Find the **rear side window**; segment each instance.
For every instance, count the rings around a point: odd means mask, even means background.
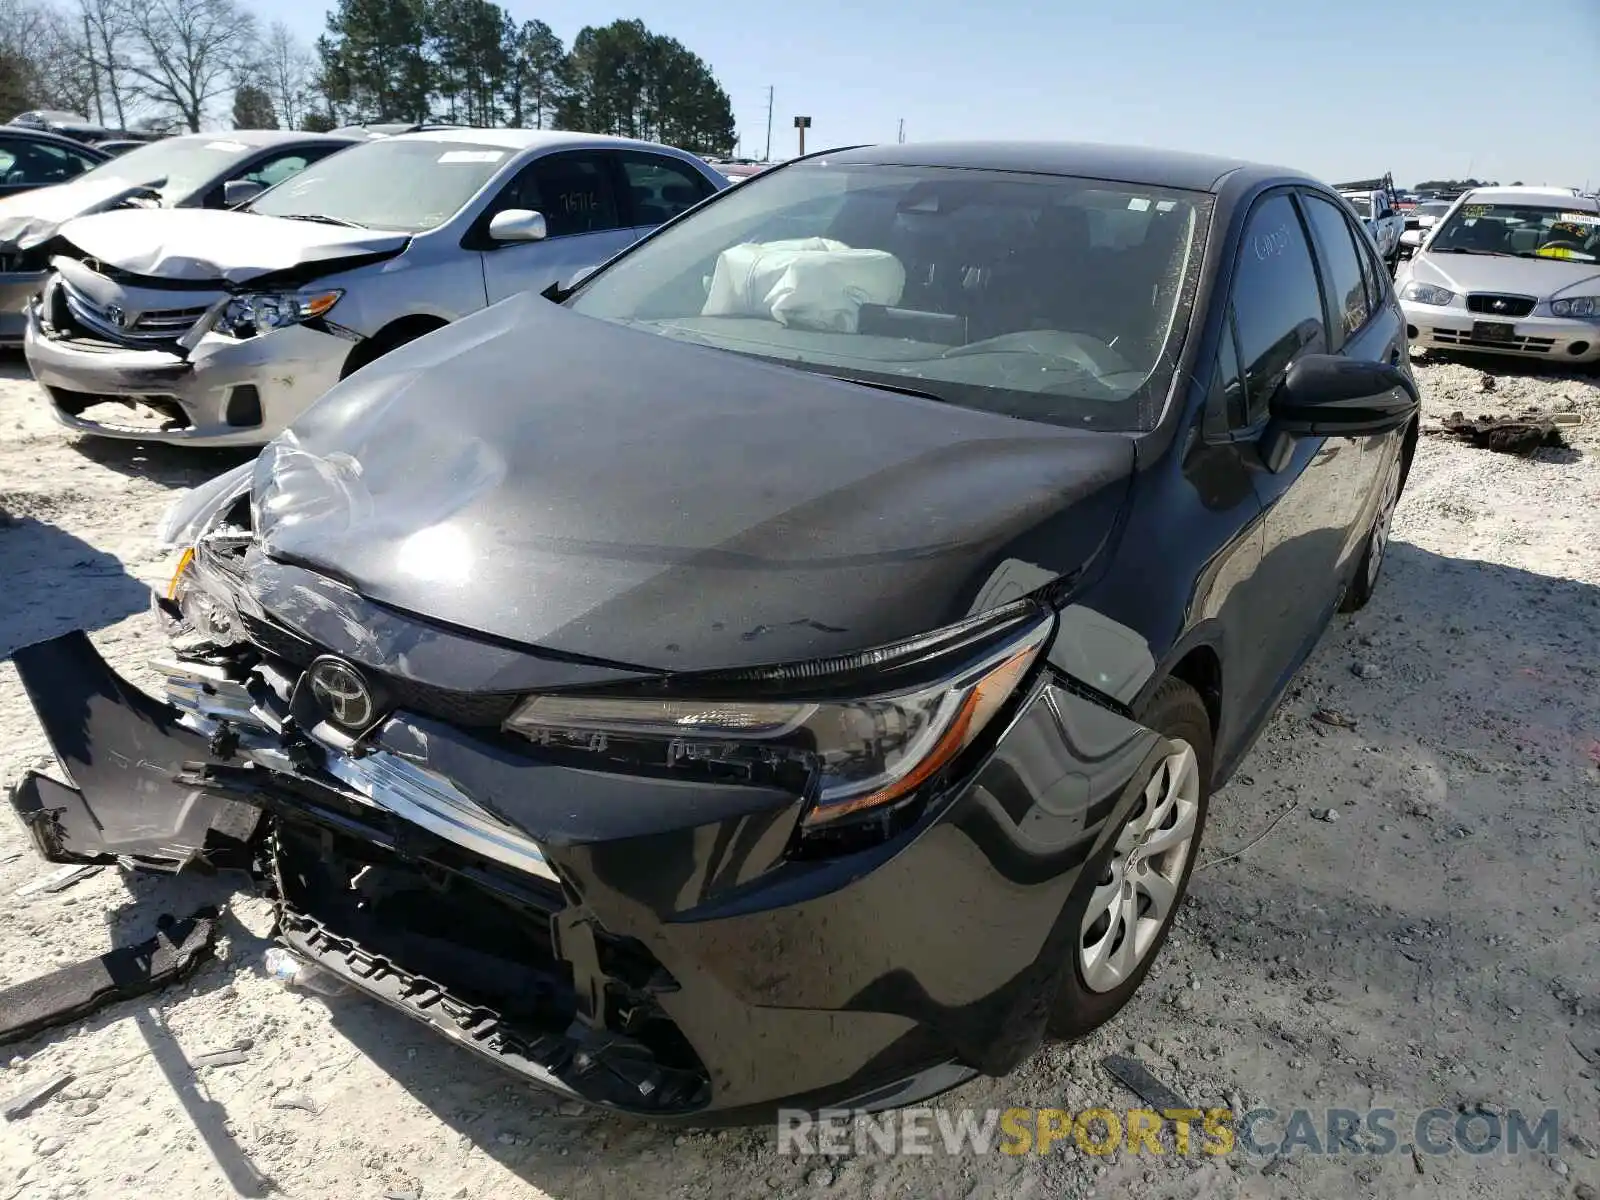
[[[1295,357],[1304,349],[1322,350],[1327,344],[1322,297],[1310,248],[1296,209],[1286,193],[1276,193],[1257,202],[1247,222],[1233,282],[1232,299],[1250,423],[1264,417],[1269,400]]]
[[[1360,252],[1345,216],[1335,205],[1319,196],[1304,194],[1303,199],[1308,219],[1315,231],[1329,294],[1336,317],[1341,327],[1340,344],[1367,323],[1371,310],[1367,282],[1362,272]]]
[[[81,174],[94,164],[86,158],[54,144],[24,139],[0,140],[0,185],[21,186],[45,186],[66,181]]]
[[[622,157],[624,179],[630,195],[634,221],[640,226],[654,226],[673,218],[694,205],[711,193],[712,185],[688,164],[672,158],[641,154],[627,154]]]

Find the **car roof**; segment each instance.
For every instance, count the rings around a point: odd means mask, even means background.
[[[514,150],[561,146],[602,146],[616,148],[635,148],[653,150],[668,149],[692,159],[696,157],[687,152],[645,141],[599,134],[548,130],[504,129],[459,127],[400,134],[384,140],[397,141],[431,141],[440,143],[491,146]]]
[[[1591,198],[1582,197],[1574,188],[1531,186],[1476,187],[1464,194],[1479,203],[1505,203],[1541,199],[1558,200],[1564,203],[1585,202],[1589,208],[1597,203]]]
[[[232,142],[253,148],[269,147],[288,143],[309,144],[326,142],[331,144],[350,145],[362,140],[356,137],[288,130],[231,130],[218,132],[184,133],[165,140],[199,140],[215,142]]]
[[[1219,190],[1222,181],[1240,171],[1265,178],[1291,177],[1314,183],[1304,172],[1231,158],[1147,147],[1090,143],[1031,141],[953,141],[866,146],[825,153],[828,161],[849,164],[927,166],[1088,177],[1131,183],[1213,192]]]

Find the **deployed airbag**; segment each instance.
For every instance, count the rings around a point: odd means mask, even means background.
[[[735,245],[719,254],[702,316],[762,316],[792,328],[845,333],[857,333],[862,305],[896,305],[906,284],[904,267],[894,255],[882,250],[852,248],[835,240],[817,237]]]

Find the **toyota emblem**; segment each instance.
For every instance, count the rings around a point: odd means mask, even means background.
[[[324,658],[312,664],[308,674],[312,694],[331,721],[347,730],[362,730],[371,722],[375,714],[375,705],[372,693],[360,674],[352,667],[338,659]]]

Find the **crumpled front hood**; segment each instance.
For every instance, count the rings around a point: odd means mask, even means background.
[[[525,293],[394,351],[336,386],[256,461],[252,501],[264,553],[341,580],[373,601],[522,645],[664,670],[728,669],[848,653],[926,632],[999,604],[1082,566],[1104,545],[1127,489],[1135,454],[1131,438],[1035,424],[867,388],[579,316]]]
[[[1565,294],[1586,295],[1600,292],[1600,264],[1567,260],[1431,252],[1425,251],[1413,259],[1409,279],[1447,288],[1459,295],[1474,292],[1496,292],[1550,298]]]
[[[157,211],[125,211],[105,213],[65,224],[61,236],[85,253],[123,271],[149,277],[184,281],[242,283],[257,277],[314,263],[402,250],[409,239],[408,234],[345,228],[333,225],[229,211],[193,209],[166,209]]]
[[[65,222],[87,214],[105,212],[133,196],[148,191],[146,187],[118,178],[96,180],[86,179],[35,189],[0,200],[0,250],[27,250],[49,240]]]

